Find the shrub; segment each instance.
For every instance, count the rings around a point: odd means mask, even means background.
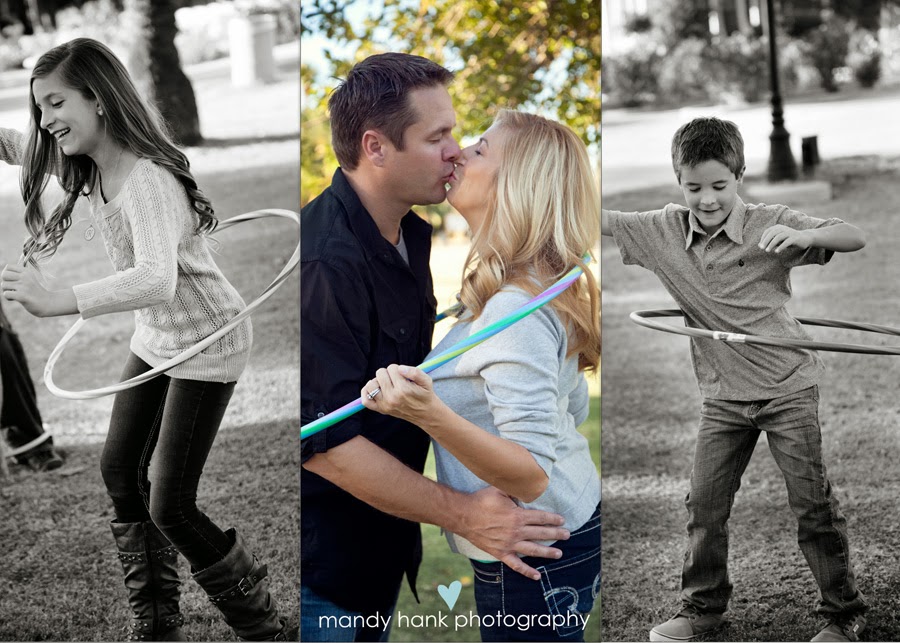
[[[836,72],[845,65],[849,49],[850,33],[850,27],[848,21],[832,14],[824,16],[822,24],[807,33],[804,38],[807,45],[806,49],[807,57],[820,76],[820,86],[828,92],[838,92],[838,86],[836,80]]]
[[[614,96],[615,101],[629,107],[633,107],[651,102],[656,99],[659,90],[658,79],[660,56],[655,47],[649,46],[636,46],[625,52],[604,57],[603,74],[604,91]]]
[[[695,102],[704,102],[715,99],[716,90],[714,80],[704,55],[708,43],[696,38],[689,38],[681,42],[660,59],[658,70],[658,87],[659,97],[662,102],[680,104]]]
[[[877,37],[871,32],[862,28],[854,30],[850,37],[847,64],[851,69],[854,77],[861,86],[867,88],[873,87],[881,77],[881,49]]]

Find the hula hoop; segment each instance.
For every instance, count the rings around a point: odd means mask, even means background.
[[[25,453],[35,447],[38,446],[48,440],[51,436],[50,432],[45,432],[36,438],[14,449],[7,450],[4,455],[8,458],[12,458]]]
[[[44,382],[51,393],[62,398],[77,400],[93,399],[113,394],[141,384],[160,375],[196,355],[229,332],[249,316],[273,295],[300,262],[300,244],[298,240],[297,247],[285,266],[272,282],[263,290],[261,294],[226,324],[198,343],[152,369],[142,374],[114,385],[83,391],[68,391],[57,386],[53,379],[53,369],[64,349],[85,323],[85,319],[80,317],[62,338],[51,353],[44,370]],[[272,217],[289,219],[300,225],[299,216],[294,212],[282,209],[261,209],[233,217],[223,221],[216,227],[218,231],[246,221]]]
[[[656,321],[651,318],[668,317],[681,317],[685,314],[679,309],[662,309],[658,310],[643,310],[632,312],[629,317],[636,324],[654,330],[697,338],[710,339],[728,342],[764,345],[836,352],[884,355],[900,355],[900,347],[882,347],[858,344],[826,342],[798,339],[792,339],[742,334],[689,327],[681,327]],[[900,329],[876,324],[819,318],[797,317],[797,321],[806,325],[864,331],[896,336],[900,335]]]
[[[452,360],[517,322],[557,297],[567,288],[580,278],[583,272],[581,267],[575,266],[553,285],[505,317],[476,332],[439,354],[419,365],[418,368],[427,373]],[[364,408],[360,398],[356,398],[343,406],[301,427],[301,439],[305,439],[360,411]],[[586,255],[582,258],[585,264],[590,263],[590,256]],[[443,313],[451,313],[452,308]]]

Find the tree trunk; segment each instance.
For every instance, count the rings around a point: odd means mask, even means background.
[[[123,27],[129,30],[129,40],[131,44],[127,65],[138,88],[148,100],[154,103],[168,123],[177,142],[182,145],[195,145],[202,142],[202,138],[195,96],[190,82],[182,70],[174,41],[177,30],[175,22],[175,3],[171,0],[124,0]]]

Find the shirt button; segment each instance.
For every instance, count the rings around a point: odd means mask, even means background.
[[[399,331],[400,335],[405,336],[407,331],[406,330],[405,328],[401,328]]]
[[[317,418],[321,418],[325,416],[325,413],[321,412],[317,414]]]
[[[711,244],[709,245],[707,245],[706,248],[707,251],[711,250]]]
[[[707,270],[713,270],[713,266],[712,264],[708,264],[707,266]]]

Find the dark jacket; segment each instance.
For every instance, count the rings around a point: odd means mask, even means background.
[[[391,363],[419,365],[430,350],[436,305],[429,265],[431,226],[410,211],[401,222],[409,256],[409,266],[380,232],[339,168],[327,190],[301,210],[301,426],[359,397],[361,387],[381,368]],[[326,480],[304,469],[301,474],[301,583],[346,609],[365,612],[387,609],[393,600],[405,571],[413,588],[421,554],[420,525],[387,515],[358,500]],[[361,434],[419,473],[423,471],[429,444],[427,434],[408,422],[366,410],[302,441],[302,462]]]

